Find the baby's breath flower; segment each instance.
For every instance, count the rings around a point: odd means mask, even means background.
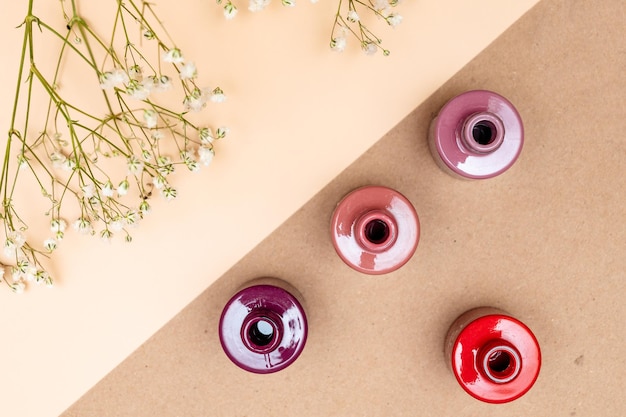
[[[156,141],[162,140],[164,136],[162,131],[160,130],[153,130],[151,133],[151,138]]]
[[[5,242],[4,249],[4,253],[7,257],[11,257],[15,255],[16,251],[16,245],[10,239],[6,239]]]
[[[129,182],[127,179],[123,179],[119,184],[116,191],[117,191],[118,196],[123,196],[127,194],[130,186]]]
[[[11,272],[11,278],[12,282],[17,282],[21,280],[22,280],[22,274],[19,270],[17,266],[12,266],[10,270]],[[8,283],[8,279],[6,282]]]
[[[248,7],[249,11],[253,12],[257,12],[262,10],[269,5],[270,1],[271,0],[249,0],[249,5]]]
[[[94,195],[88,199],[89,205],[96,207],[100,206],[101,200],[99,197]]]
[[[18,281],[19,280],[26,274],[30,267],[30,263],[28,260],[24,259],[19,259],[16,264],[14,268],[13,275],[12,277],[14,281]]]
[[[155,89],[160,92],[169,90],[172,86],[171,79],[167,75],[163,75],[159,77],[158,82],[159,83],[155,83]]]
[[[129,157],[127,161],[127,165],[128,171],[131,174],[135,174],[135,175],[139,174],[143,171],[144,167],[144,163],[136,156],[134,155],[130,157]]]
[[[173,48],[169,50],[163,55],[163,61],[166,62],[170,63],[177,64],[184,62],[184,58],[180,49],[176,48]]]
[[[50,229],[52,233],[64,232],[66,228],[67,224],[65,220],[61,218],[56,218],[52,220],[51,219]]]
[[[166,200],[170,201],[176,198],[177,196],[177,190],[174,188],[170,186],[165,186],[161,191],[161,193]]]
[[[140,82],[136,80],[131,80],[128,84],[126,89],[126,93],[135,99],[141,101],[145,100],[149,97],[150,93],[149,83]],[[146,79],[149,80],[149,78]]]
[[[172,165],[171,158],[168,156],[159,156],[157,159],[157,166],[158,164],[157,171],[164,177],[165,177],[174,172],[175,169],[173,163]]]
[[[346,18],[347,20],[354,23],[359,21],[360,19],[359,15],[358,14],[355,10],[351,10],[347,13]]]
[[[156,189],[160,189],[164,188],[167,184],[167,180],[161,175],[157,175],[152,178],[152,181],[153,185]]]
[[[148,202],[145,199],[140,203],[139,208],[140,212],[142,216],[147,214],[151,211],[151,207]]]
[[[104,72],[100,76],[100,87],[105,90],[110,90],[121,85],[123,85],[129,82],[129,78],[127,74],[122,70],[118,68],[112,69],[114,70]]]
[[[192,172],[199,172],[200,168],[200,166],[198,162],[196,160],[189,158],[190,159],[185,159],[184,162],[188,169]]]
[[[93,229],[91,223],[88,218],[83,217],[78,218],[73,224],[74,229],[79,233],[82,234],[86,235],[87,234],[91,234]]]
[[[72,171],[76,169],[77,165],[76,160],[72,158],[70,159],[65,159],[65,160],[61,166],[64,171]]]
[[[43,283],[47,286],[49,282],[51,286],[52,282],[49,275],[46,271],[39,269],[37,269],[35,273],[34,279],[37,284],[41,284]]]
[[[29,262],[23,274],[24,279],[29,282],[32,282],[36,280],[36,278],[38,270],[35,265]]]
[[[123,219],[119,216],[118,216],[110,222],[109,226],[112,232],[116,233],[122,231],[125,225],[125,223]]]
[[[184,106],[186,110],[199,111],[203,109],[206,105],[208,97],[207,91],[203,91],[198,88],[194,88],[190,94],[186,96],[183,102]]]
[[[199,137],[201,142],[205,144],[212,144],[214,139],[212,130],[209,128],[205,127],[199,129]]]
[[[22,294],[24,291],[26,286],[24,282],[22,281],[18,281],[11,284],[10,285],[11,290],[15,292],[17,294]]]
[[[200,162],[204,165],[207,166],[211,163],[215,154],[215,153],[212,147],[202,146],[198,148],[198,154]]]
[[[197,77],[197,69],[194,63],[192,62],[186,62],[182,67],[179,74],[181,79],[183,80],[188,79],[193,79]]]
[[[107,181],[102,188],[101,193],[106,197],[112,197],[114,193],[114,188],[112,183],[110,182],[112,181]]]
[[[64,164],[68,161],[66,157],[63,153],[56,151],[52,152],[49,156],[50,160],[52,163],[53,167],[58,168],[63,168]]]
[[[184,150],[180,152],[180,154],[181,158],[189,170],[193,172],[197,172],[200,170],[200,166],[190,153],[189,151],[185,150]]]
[[[211,93],[211,95],[210,100],[215,103],[221,103],[225,101],[226,100],[226,96],[223,91],[220,87],[216,87]]]
[[[51,288],[53,287],[53,283],[52,276],[51,278],[48,274],[44,279],[44,284],[47,288]]]
[[[223,138],[227,135],[230,130],[229,128],[225,127],[219,127],[216,132],[217,134],[217,139],[221,139]]]
[[[143,75],[141,67],[138,65],[134,65],[129,68],[128,73],[128,78],[137,81],[142,81]]]
[[[367,55],[372,55],[376,53],[377,49],[378,49],[376,45],[370,41],[364,41],[361,46],[363,51]]]
[[[134,209],[130,209],[124,214],[123,219],[127,225],[132,226],[137,224],[140,219],[139,213],[135,210]]]
[[[45,249],[49,252],[53,252],[57,247],[57,241],[53,238],[49,238],[45,240],[44,239],[43,245]]]
[[[390,7],[392,7],[389,1],[387,0],[375,0],[374,3],[374,9],[383,14],[386,15]]]
[[[100,232],[100,238],[103,242],[110,243],[113,234],[110,230],[106,229],[105,229]]]
[[[64,233],[67,225],[66,221],[64,219],[58,218],[59,219],[54,219],[51,221],[51,225],[50,229],[51,231],[54,235],[57,241],[61,241],[64,237]]]
[[[146,77],[139,81],[141,88],[151,93],[152,91],[156,90],[156,86],[158,85],[159,81],[157,77],[153,75]]]
[[[146,127],[150,129],[156,127],[157,125],[157,114],[154,110],[150,109],[145,109],[143,113],[143,117]]]
[[[16,251],[24,246],[26,239],[22,232],[13,230],[9,232],[5,241],[4,252],[6,256],[11,256],[15,255]]]
[[[388,16],[385,19],[390,26],[395,27],[399,25],[402,21],[403,17],[401,15],[392,13]]]
[[[227,1],[223,8],[223,12],[226,19],[230,20],[234,18],[238,12],[237,8],[230,0],[228,1]]]
[[[143,34],[144,38],[151,40],[155,39],[155,35],[154,32],[149,29],[145,28],[147,29],[144,29]]]
[[[88,199],[93,197],[95,192],[95,188],[93,184],[89,183],[90,184],[84,184],[81,188],[82,193],[83,197]]]
[[[331,41],[330,46],[332,50],[339,52],[343,52],[345,49],[347,42],[346,38],[343,36],[337,36],[339,37],[332,38]]]
[[[17,162],[20,170],[22,170],[26,169],[29,163],[28,160],[23,153],[21,153],[17,155]]]

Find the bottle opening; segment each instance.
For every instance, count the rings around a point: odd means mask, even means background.
[[[471,115],[465,119],[460,132],[461,138],[464,146],[471,152],[482,154],[494,152],[502,145],[505,133],[505,128],[501,119],[496,115],[489,112],[480,112]]]
[[[472,129],[472,137],[474,141],[481,145],[487,145],[491,144],[494,140],[496,136],[496,128],[494,124],[488,121],[484,120],[475,124]]]
[[[378,219],[375,219],[368,222],[365,227],[365,236],[368,241],[374,244],[381,244],[385,242],[389,238],[390,232],[388,224],[382,220]]]
[[[511,365],[511,357],[509,353],[505,351],[496,351],[489,356],[488,361],[488,366],[492,372],[497,373],[503,373],[507,371]]]
[[[518,352],[513,347],[503,345],[493,347],[486,352],[483,361],[483,369],[486,376],[495,383],[506,383],[512,381],[519,373],[521,366],[521,359]]]
[[[264,347],[270,344],[274,337],[274,328],[270,322],[266,320],[262,319],[251,325],[248,332],[248,336],[251,343],[259,347]]]

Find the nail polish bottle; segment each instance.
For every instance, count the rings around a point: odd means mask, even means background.
[[[443,170],[456,177],[467,179],[482,179],[491,178],[501,174],[512,166],[520,154],[524,140],[524,131],[521,117],[511,102],[497,93],[483,90],[472,90],[459,95],[446,103],[431,123],[429,134],[429,146],[434,159]]]
[[[301,303],[299,293],[286,282],[273,278],[265,278],[252,281],[230,299],[223,309],[219,325],[219,335],[221,344],[225,353],[234,364],[247,371],[260,374],[274,373],[288,367],[298,358],[305,346],[308,331],[306,315]]]
[[[375,275],[389,273],[403,266],[413,256],[418,244],[420,233],[418,216],[413,206],[406,197],[392,189],[380,186],[365,186],[352,191],[339,202],[332,216],[331,223],[331,238],[335,249],[340,258],[350,267],[362,273]]]
[[[502,311],[491,307],[481,307],[469,311],[460,316],[451,326],[446,338],[444,350],[446,360],[450,366],[458,382],[465,391],[476,399],[489,403],[505,403],[515,400],[525,394],[534,384],[538,376],[541,364],[541,355],[539,345],[531,330],[521,322]]]

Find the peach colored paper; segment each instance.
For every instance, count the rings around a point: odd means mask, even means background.
[[[158,1],[158,10],[186,55],[193,58],[212,84],[218,81],[230,97],[225,105],[212,113],[232,130],[229,139],[219,144],[213,167],[197,176],[178,176],[179,200],[170,204],[156,203],[153,214],[134,233],[134,243],[105,245],[93,239],[68,236],[55,258],[56,289],[37,288],[21,297],[0,290],[4,318],[0,326],[2,338],[0,373],[0,410],[8,415],[47,417],[58,415],[275,228],[512,23],[538,0],[507,2],[489,0],[407,1],[400,7],[405,21],[395,30],[380,31],[392,56],[364,56],[352,42],[342,55],[327,50],[328,38],[335,2],[323,1],[316,5],[301,1],[294,9],[282,8],[276,0],[267,10],[254,16],[243,9],[234,21],[225,21],[213,3],[197,0],[175,1]],[[0,27],[4,58],[0,73],[7,87],[0,103],[0,128],[7,130],[22,32],[14,27],[21,22],[27,6],[14,3],[3,5]],[[106,6],[101,2],[81,2],[84,15],[97,26]],[[49,16],[58,4],[54,1],[36,10],[43,16]]]

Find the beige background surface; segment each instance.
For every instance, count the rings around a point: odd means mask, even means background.
[[[626,6],[622,1],[584,2],[544,0],[480,55],[414,111],[120,365],[63,415],[67,416],[280,416],[625,416],[626,277],[626,176],[625,106],[626,32]],[[464,311],[483,304],[505,309],[532,327],[542,347],[544,364],[537,383],[526,396],[510,404],[495,406],[476,402],[459,388],[443,360],[442,341],[451,322]],[[474,87],[497,90],[515,103],[525,122],[527,143],[517,164],[503,176],[480,182],[462,182],[439,171],[428,152],[425,135],[431,118],[449,98]],[[302,292],[309,314],[310,336],[304,352],[295,364],[280,373],[264,376],[249,374],[233,366],[220,349],[216,328],[222,306],[240,285],[264,274],[286,279]],[[328,235],[329,218],[338,200],[357,186],[379,183],[400,190],[416,205],[424,231],[415,257],[400,270],[385,276],[365,276],[346,267],[335,254]]]
[[[405,20],[397,30],[381,32],[393,55],[366,57],[353,49],[340,56],[329,51],[326,46],[334,5],[329,0],[313,5],[303,1],[291,10],[280,7],[276,1],[266,12],[254,16],[244,11],[233,21],[225,22],[211,3],[198,0],[158,1],[159,12],[186,55],[194,58],[207,82],[219,82],[229,95],[229,101],[213,114],[232,129],[229,140],[220,144],[213,166],[198,176],[178,177],[179,201],[155,206],[154,215],[134,232],[134,245],[107,245],[70,236],[59,251],[54,265],[58,286],[52,291],[38,289],[18,298],[6,291],[0,292],[4,318],[0,324],[2,339],[0,370],[0,411],[8,415],[46,417],[60,413],[193,299],[355,159],[537,1],[531,0],[505,2],[494,0],[407,1],[400,7]],[[22,31],[13,28],[22,21],[26,5],[5,3],[0,14],[3,61],[0,71],[3,80],[15,80]],[[80,2],[86,17],[98,27],[106,15],[107,2]],[[0,101],[0,125],[6,132],[12,98],[13,81]],[[39,2],[36,11],[44,19],[56,13],[57,2]]]

